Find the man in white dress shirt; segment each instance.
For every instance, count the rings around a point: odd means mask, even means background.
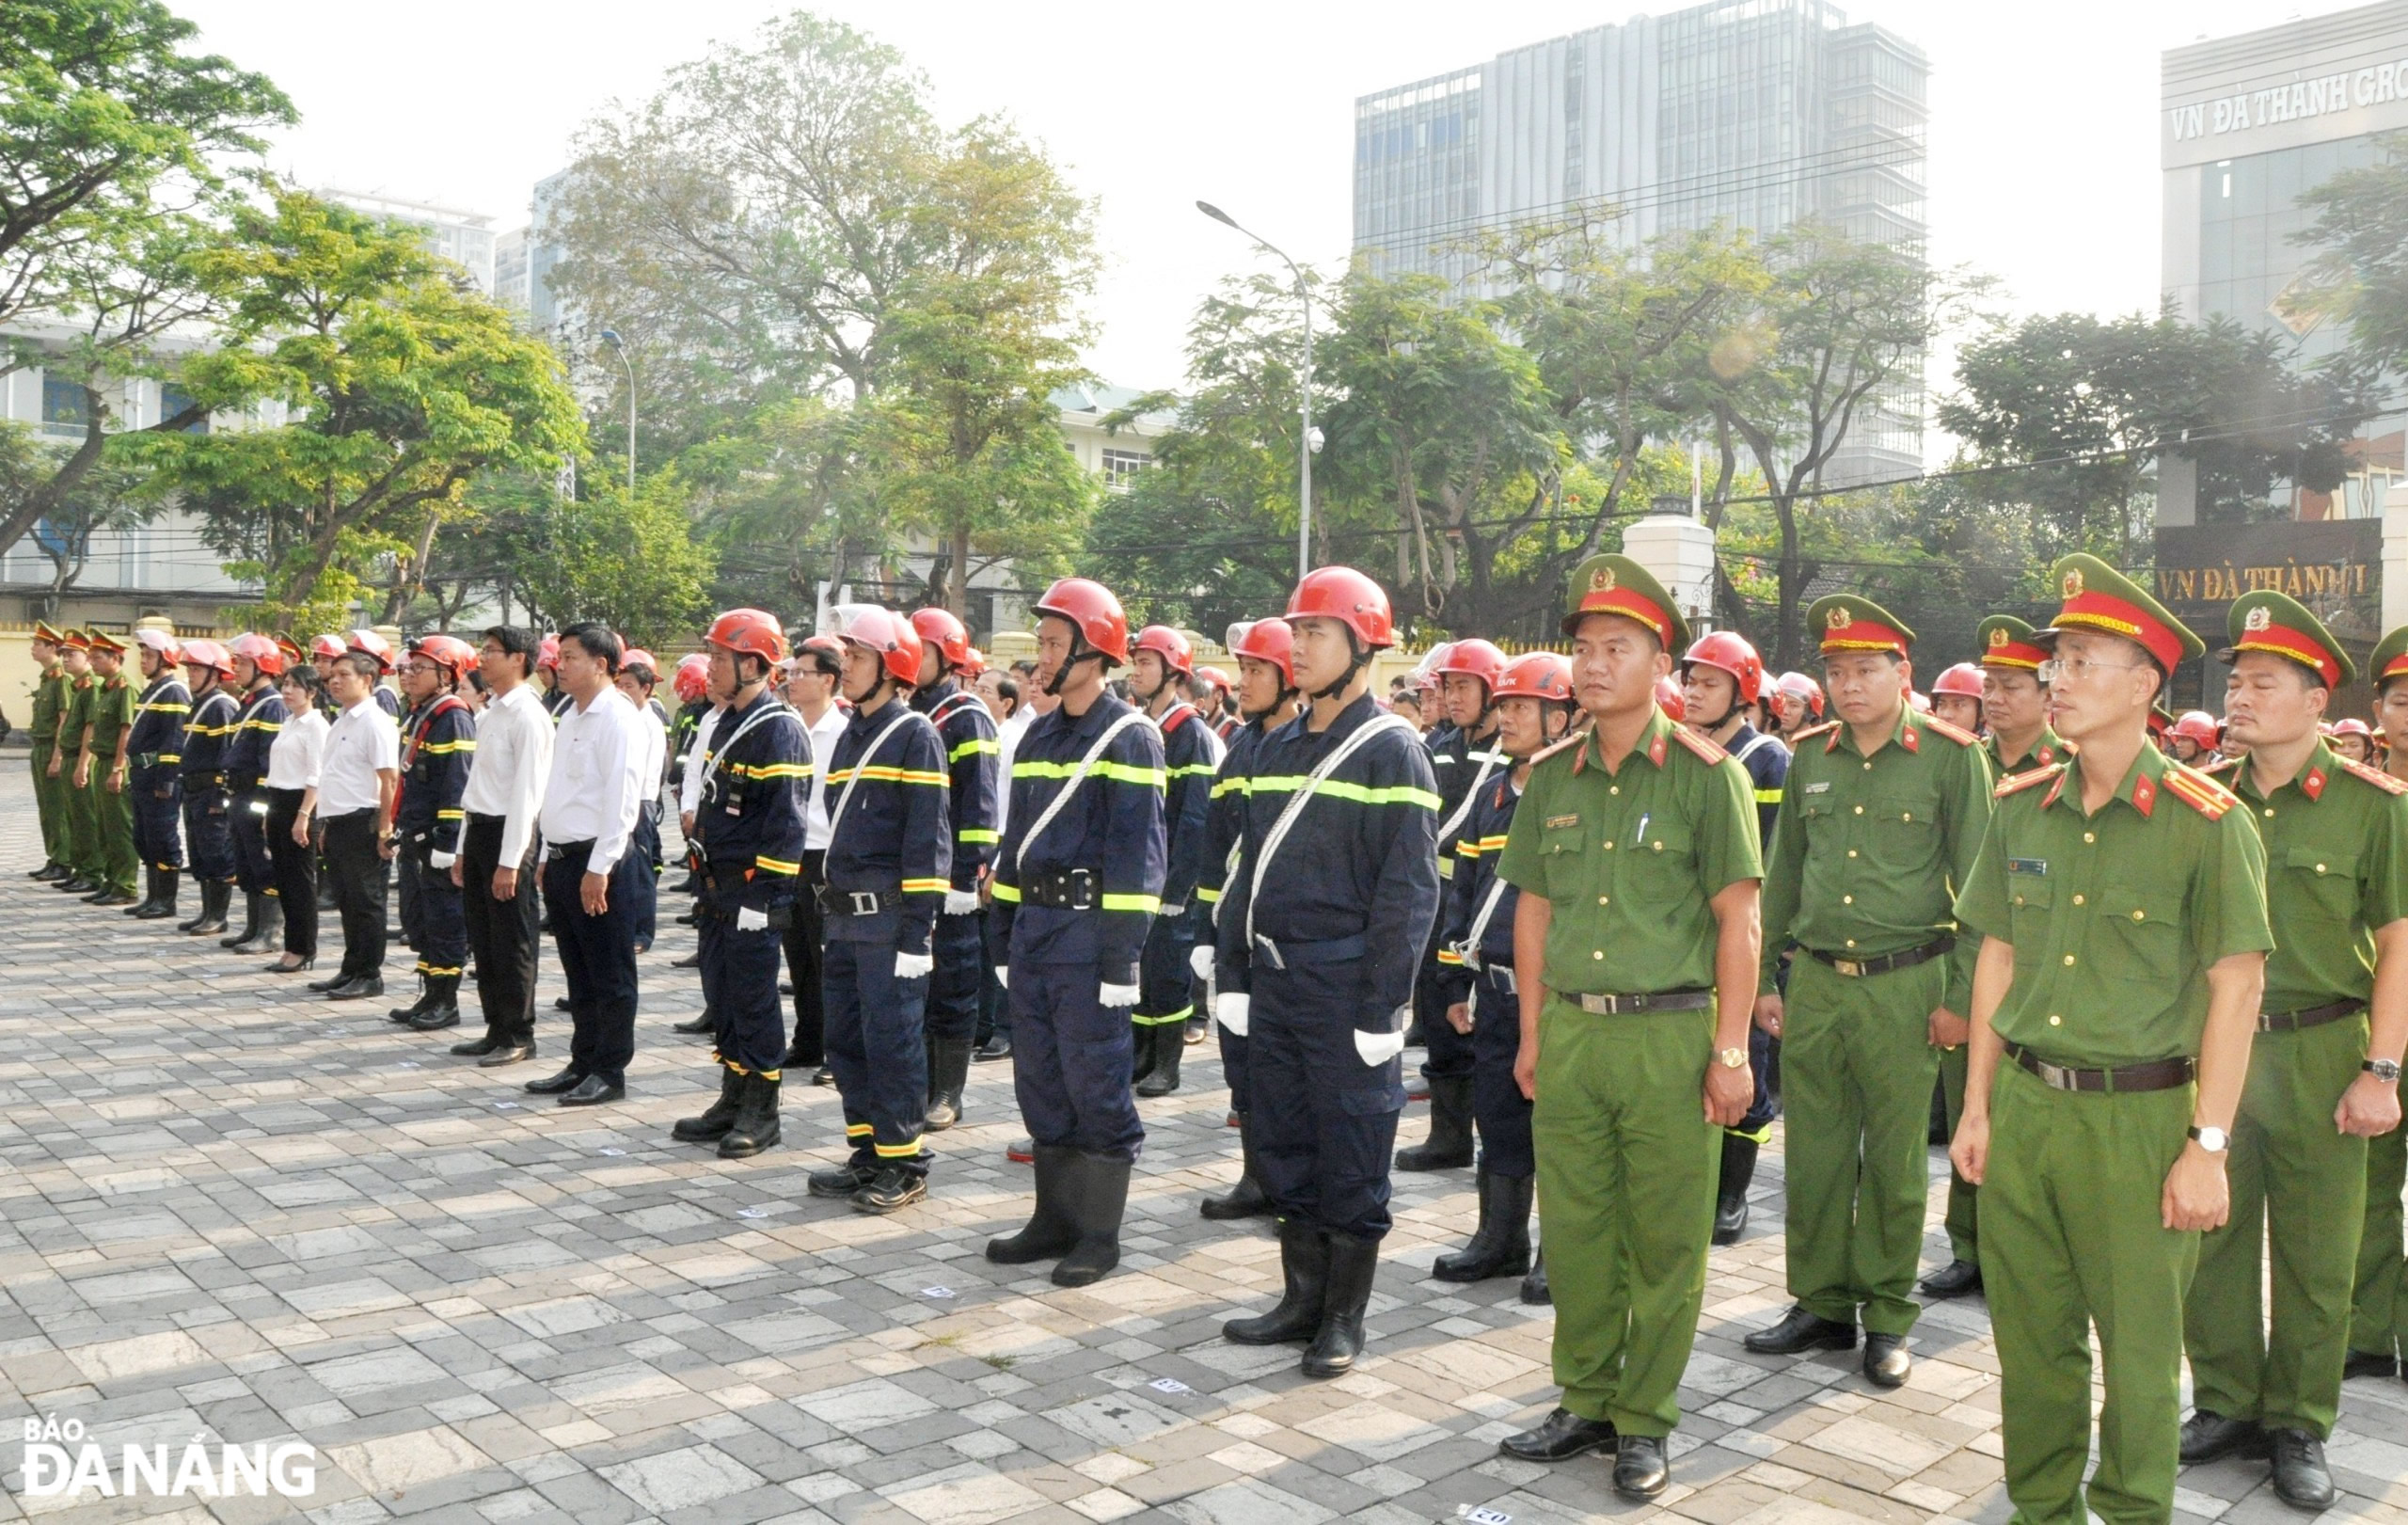
[[[462,802],[465,818],[461,852],[450,870],[463,891],[463,906],[486,1030],[483,1038],[454,1045],[452,1054],[479,1058],[481,1067],[501,1067],[534,1056],[534,997],[539,913],[535,885],[537,823],[551,767],[555,740],[554,724],[531,679],[539,646],[532,630],[499,625],[483,632],[479,669],[490,697],[478,722],[478,745]]]
[[[638,982],[636,943],[638,873],[650,871],[632,848],[642,802],[650,784],[645,719],[612,684],[623,647],[615,635],[601,624],[577,624],[560,633],[558,675],[569,702],[559,716],[551,765],[538,822],[545,844],[544,892],[555,924],[556,945],[567,981],[574,1025],[570,1060],[561,1072],[525,1087],[531,1093],[558,1096],[562,1105],[591,1105],[624,1099],[626,1068],[633,1055]]]
[[[336,1001],[382,995],[381,969],[387,947],[387,887],[394,848],[392,824],[399,781],[399,734],[389,715],[374,701],[380,662],[372,653],[348,652],[332,661],[330,690],[340,711],[326,739],[317,786],[305,793],[302,810],[319,821],[320,845],[334,889],[345,944],[341,968],[332,977],[309,985]]]

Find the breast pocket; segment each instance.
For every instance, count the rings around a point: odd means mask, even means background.
[[[1624,863],[1639,886],[1652,895],[1678,896],[1687,887],[1695,883],[1697,877],[1693,856],[1695,842],[1693,834],[1684,822],[1649,821],[1645,830],[1627,845],[1630,856]]]
[[[1869,847],[1877,864],[1908,871],[1924,866],[1938,850],[1939,798],[1935,793],[1912,792],[1863,803]]]
[[[2288,849],[2276,866],[2276,876],[2269,887],[2271,896],[2289,896],[2295,907],[2328,922],[2347,924],[2355,919],[2358,899],[2356,883],[2357,851],[2304,846]]]
[[[1545,826],[1541,831],[1539,845],[1540,861],[1551,899],[1580,893],[1589,860],[1586,828],[1576,819],[1567,824]]]
[[[2102,979],[2163,986],[2178,977],[2183,945],[2178,899],[2161,891],[2106,890],[2099,893],[2100,919],[2091,945],[2091,956],[2106,965],[2095,971]]]
[[[2046,949],[2049,918],[2054,899],[2054,884],[2046,875],[2008,872],[2007,877],[2007,940],[2017,950],[2019,966],[2035,962]]]

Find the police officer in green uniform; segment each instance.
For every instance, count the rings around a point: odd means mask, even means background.
[[[2231,1213],[2226,1226],[2206,1235],[2186,1309],[2185,1342],[2194,1375],[2195,1412],[2182,1431],[2182,1462],[2272,1454],[2274,1492],[2295,1508],[2324,1509],[2337,1497],[2321,1450],[2337,1414],[2367,1170],[2367,1140],[2400,1124],[2399,1067],[2408,1027],[2408,785],[2335,754],[2319,730],[2331,691],[2355,677],[2353,661],[2311,612],[2279,592],[2259,591],[2231,605],[2226,720],[2249,757],[2231,781],[2266,847],[2269,917],[2275,942],[2230,1154]],[[2272,1335],[2266,1333],[2260,1294],[2271,1243]]]
[[[1982,1266],[2001,1370],[2005,1482],[2017,1522],[2082,1522],[2084,1509],[2112,1525],[2170,1520],[2180,1429],[2181,1311],[2204,1231],[2222,1225],[2228,1212],[2226,1152],[2246,1074],[2268,948],[2263,846],[2233,795],[2147,744],[2146,712],[2175,666],[2205,647],[2139,587],[2094,557],[2074,554],[2052,572],[2064,605],[2037,643],[2054,645],[2045,667],[2056,726],[2076,755],[2004,782],[1980,855],[1956,904],[1961,926],[1983,938],[1973,983],[1972,1049],[1964,1114],[1951,1148],[1956,1168],[1981,1188]],[[2083,1488],[2091,1444],[2091,1326],[2099,1330],[2104,1383],[2097,1472]]]
[[[2396,1127],[2369,1141],[2364,1228],[2359,1243],[2345,1377],[2388,1377],[2402,1374],[2401,1357],[2408,1352],[2408,1253],[2403,1253],[2403,1185],[2408,1183],[2408,1127]],[[2368,665],[2377,690],[2377,722],[2389,742],[2386,768],[2390,777],[2408,781],[2408,625],[2387,633],[2371,653]]]
[[[42,621],[37,621],[30,649],[40,673],[33,693],[29,731],[31,765],[40,827],[45,857],[43,865],[28,876],[39,882],[61,881],[71,877],[66,847],[66,810],[62,789],[49,769],[57,753],[59,729],[67,696],[67,679],[61,660],[63,633]]]
[[[63,842],[70,876],[54,882],[53,887],[68,894],[87,895],[101,886],[102,871],[99,864],[97,826],[91,813],[88,790],[78,783],[78,769],[89,723],[95,677],[89,667],[89,638],[83,630],[71,628],[64,633],[61,645],[65,692],[55,752],[46,771],[59,789],[64,823]]]
[[[139,900],[134,890],[139,860],[135,845],[128,748],[136,703],[135,690],[121,669],[127,645],[97,630],[90,638],[95,682],[87,731],[86,761],[79,762],[79,781],[86,790],[96,834],[96,863],[100,875],[94,890],[84,898],[90,904],[114,907],[132,906]]]
[[[1782,1040],[1787,1174],[1786,1268],[1794,1306],[1775,1326],[1746,1337],[1746,1348],[1765,1355],[1855,1347],[1861,1312],[1864,1376],[1882,1389],[1902,1385],[1910,1366],[1905,1341],[1921,1311],[1913,1294],[1927,1201],[1929,1108],[1942,1051],[1964,1044],[1974,941],[1956,937],[1952,900],[1978,851],[1990,813],[1991,772],[1979,738],[1909,706],[1910,629],[1878,605],[1855,595],[1830,595],[1809,608],[1808,627],[1818,634],[1834,723],[1798,734],[1765,877],[1757,1025]],[[1786,997],[1774,985],[1781,956],[1795,942]]]
[[[1747,1039],[1758,961],[1759,834],[1749,773],[1719,746],[1674,723],[1652,698],[1690,635],[1671,598],[1636,562],[1600,554],[1576,568],[1563,630],[1574,638],[1573,688],[1594,730],[1538,755],[1502,851],[1498,873],[1520,891],[1513,933],[1521,1037],[1514,1076],[1532,1102],[1538,1191],[1557,1314],[1552,1358],[1561,1404],[1538,1426],[1501,1442],[1508,1456],[1555,1462],[1613,1445],[1615,1491],[1637,1501],[1659,1497],[1669,1483],[1665,1438],[1680,1419],[1676,1391],[1694,1342],[1716,1204],[1720,1131],[1743,1118],[1753,1093]]]

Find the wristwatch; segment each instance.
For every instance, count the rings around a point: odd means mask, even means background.
[[[2401,1077],[2402,1068],[2400,1061],[2383,1058],[2370,1058],[2362,1062],[2362,1071],[2386,1084],[2397,1083]]]
[[[1749,1058],[1748,1050],[1744,1047],[1729,1047],[1720,1050],[1718,1056],[1721,1065],[1726,1068],[1735,1070],[1746,1067]]]
[[[2225,1129],[2210,1126],[2194,1126],[2188,1130],[2188,1137],[2198,1142],[2204,1151],[2212,1154],[2222,1154],[2227,1150],[2229,1141],[2228,1134]]]

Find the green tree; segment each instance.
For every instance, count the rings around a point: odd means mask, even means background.
[[[642,478],[633,496],[614,478],[585,501],[558,503],[548,516],[545,545],[526,564],[524,594],[531,606],[554,623],[597,620],[656,652],[691,640],[709,617],[716,554],[691,533],[689,490],[671,471]]]
[[[2335,316],[2346,322],[2353,346],[2366,365],[2398,374],[2408,373],[2408,135],[2393,134],[2382,140],[2382,157],[2377,164],[2343,171],[2297,198],[2299,206],[2315,216],[2298,241],[2318,250],[2304,283],[2289,296],[2292,315],[2303,320]]]

